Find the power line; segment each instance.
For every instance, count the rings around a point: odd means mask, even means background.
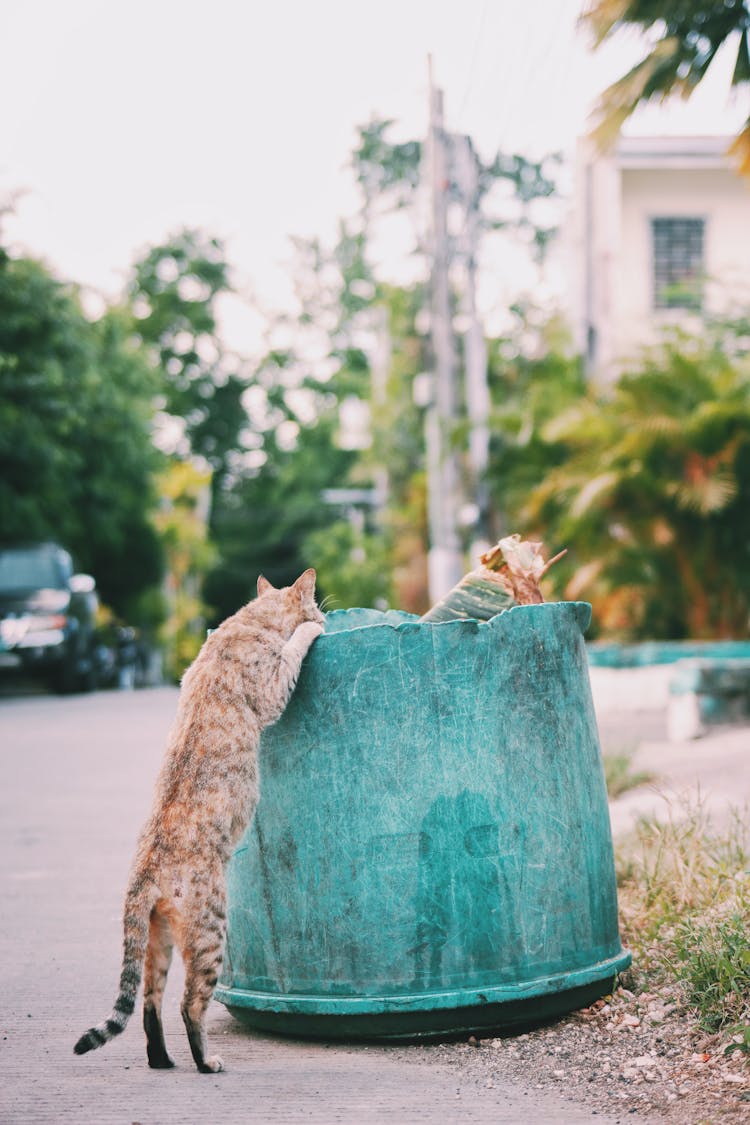
[[[481,11],[473,49],[472,51],[468,83],[459,110],[457,121],[459,129],[462,121],[464,112],[473,86],[477,60],[488,6],[490,0],[485,0]]]

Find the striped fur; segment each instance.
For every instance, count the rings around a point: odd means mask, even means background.
[[[141,893],[131,886],[126,899],[124,918],[124,940],[123,963],[120,979],[119,993],[110,1016],[106,1020],[85,1032],[74,1045],[74,1052],[79,1055],[102,1046],[123,1031],[134,1010],[137,994],[141,981],[143,964],[148,946],[149,920],[154,904],[154,896]]]
[[[178,947],[185,965],[185,989],[181,1009],[194,1062],[201,1073],[223,1070],[222,1059],[208,1054],[204,1017],[221,969],[226,924],[225,871],[227,860],[255,810],[258,796],[257,750],[262,730],[281,716],[294,689],[304,656],[322,629],[323,617],[314,600],[315,572],[308,569],[292,587],[277,590],[260,577],[257,597],[212,633],[183,679],[177,714],[157,787],[153,811],[141,834],[125,900],[123,928],[123,960],[118,997],[109,1018],[84,1033],[73,1047],[77,1055],[96,1049],[123,1031],[134,1008],[138,990],[143,978],[143,1018],[149,1066],[163,1069],[173,1066],[164,1041],[161,1006],[174,945]]]

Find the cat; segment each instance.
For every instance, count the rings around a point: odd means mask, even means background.
[[[183,678],[177,712],[157,786],[152,812],[140,836],[125,898],[123,959],[118,996],[109,1019],[85,1032],[73,1047],[77,1055],[99,1047],[123,1031],[133,1011],[142,975],[144,984],[143,1017],[149,1067],[162,1069],[174,1066],[165,1044],[161,1014],[162,999],[174,943],[180,949],[187,975],[181,1010],[193,1058],[201,1074],[222,1071],[222,1059],[208,1054],[204,1017],[220,972],[226,928],[225,870],[228,859],[254,813],[258,798],[258,747],[262,730],[280,718],[295,688],[302,661],[315,639],[323,632],[324,617],[315,600],[316,572],[310,568],[290,587],[275,589],[262,575],[258,580],[257,597],[211,632]]]

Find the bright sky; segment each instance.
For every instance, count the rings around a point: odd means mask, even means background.
[[[0,202],[18,192],[15,215],[4,218],[4,235],[13,248],[43,258],[57,274],[112,297],[116,295],[137,252],[188,223],[225,239],[237,284],[271,308],[286,301],[290,235],[333,237],[338,217],[354,212],[357,198],[346,164],[358,126],[374,115],[397,119],[394,138],[423,137],[427,120],[427,54],[432,52],[437,83],[444,88],[448,128],[470,133],[486,157],[500,147],[533,156],[556,150],[570,152],[598,92],[634,59],[634,42],[592,55],[576,22],[583,0],[382,0],[368,4],[353,0],[210,0],[127,0],[3,0],[0,16]],[[660,118],[647,131],[727,132],[743,117],[739,110],[726,111],[726,84],[675,117],[676,129]],[[236,306],[225,325],[228,342],[241,349],[258,329],[249,305]]]

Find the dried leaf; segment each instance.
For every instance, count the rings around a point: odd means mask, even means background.
[[[524,541],[518,533],[503,539],[489,551],[482,555],[480,561],[487,569],[499,571],[508,591],[519,605],[543,603],[544,599],[539,586],[540,581],[554,563],[564,556],[566,549],[560,552],[546,563],[541,553],[544,545],[540,542]]]

